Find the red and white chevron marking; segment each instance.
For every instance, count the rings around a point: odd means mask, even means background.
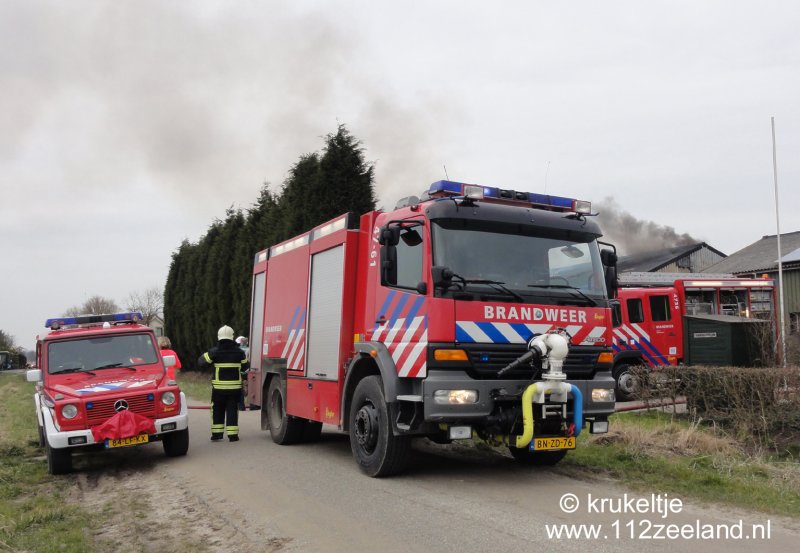
[[[425,325],[425,316],[416,316],[405,329],[405,318],[398,318],[390,329],[387,322],[376,328],[370,340],[383,342],[393,358],[399,376],[421,378],[427,376],[427,329]]]
[[[280,357],[287,359],[287,368],[290,370],[303,370],[304,358],[304,342],[303,338],[305,329],[300,329],[292,330],[289,335],[283,351]]]

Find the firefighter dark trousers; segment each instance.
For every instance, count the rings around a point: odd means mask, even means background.
[[[212,433],[212,439],[221,439],[226,431],[229,438],[236,436],[237,440],[239,431],[238,422],[238,403],[241,391],[240,389],[224,390],[212,389],[211,401],[212,421],[211,431]]]

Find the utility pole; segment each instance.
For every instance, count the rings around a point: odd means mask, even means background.
[[[780,312],[780,333],[782,353],[781,359],[783,368],[787,367],[787,353],[785,335],[785,315],[783,293],[782,253],[781,246],[781,236],[779,210],[779,195],[777,165],[776,143],[775,134],[775,116],[771,117],[773,156],[773,171],[774,177],[775,199],[777,234],[778,266],[778,300]]]

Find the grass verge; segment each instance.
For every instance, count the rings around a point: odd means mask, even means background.
[[[211,388],[210,383],[210,375],[194,371],[177,371],[176,377],[178,384],[182,391],[191,399],[190,403],[208,404],[210,401]]]
[[[34,386],[18,375],[2,374],[0,378],[0,418],[3,422],[0,432],[0,551],[58,552],[79,553],[92,551],[91,531],[99,521],[96,513],[91,514],[68,502],[69,491],[74,482],[71,477],[53,477],[47,474],[46,462],[42,459],[43,451],[38,446],[37,426],[33,401]]]
[[[737,506],[760,511],[798,517],[800,513],[800,466],[797,459],[790,456],[747,455],[740,443],[712,429],[673,418],[667,414],[651,412],[640,414],[619,414],[612,416],[609,434],[601,435],[582,434],[579,438],[578,448],[567,456],[560,466],[568,470],[589,469],[595,473],[599,471],[634,488],[656,493],[670,493],[685,497]]]

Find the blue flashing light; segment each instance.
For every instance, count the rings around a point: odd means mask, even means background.
[[[86,409],[89,410],[94,408],[94,406],[93,402],[87,402],[86,405]]]
[[[153,401],[155,396],[154,395],[153,393],[149,393],[147,396],[147,400],[149,401]]]
[[[457,182],[446,180],[441,180],[435,182],[430,185],[428,192],[431,194],[439,192],[444,192],[459,195],[463,195],[463,184]]]
[[[529,201],[535,204],[556,207],[572,210],[574,200],[570,198],[546,195],[533,193],[528,193]]]
[[[47,319],[44,327],[55,330],[63,326],[72,325],[84,325],[102,323],[107,322],[111,323],[128,322],[138,322],[143,320],[141,312],[128,312],[124,313],[97,315],[86,315],[74,317],[64,317]]]
[[[542,207],[548,209],[560,211],[578,211],[588,214],[591,210],[591,203],[570,198],[536,193],[502,189],[495,187],[468,184],[445,180],[440,180],[431,184],[428,191],[429,195],[442,194],[460,196],[465,196],[467,187],[482,187],[484,198],[504,201],[526,203],[531,204],[535,207]]]

